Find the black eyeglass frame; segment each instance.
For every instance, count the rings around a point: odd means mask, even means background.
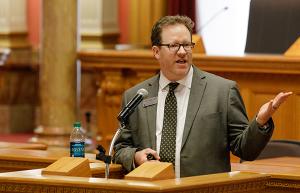
[[[156,45],[159,46],[166,46],[168,47],[170,51],[172,51],[171,49],[171,45],[176,45],[176,48],[179,44],[179,46],[177,50],[173,50],[174,52],[178,52],[179,51],[181,46],[183,47],[186,52],[188,52],[192,51],[193,47],[194,49],[195,43],[193,42],[189,43],[185,43],[181,44],[182,43],[167,44],[161,44],[163,43]],[[191,47],[190,49],[186,49],[185,46],[191,46]]]

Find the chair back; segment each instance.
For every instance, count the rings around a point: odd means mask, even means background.
[[[300,157],[300,141],[288,140],[271,140],[266,146],[257,159],[261,159],[277,157],[289,156],[290,157]]]
[[[300,19],[300,0],[251,0],[250,5],[248,28],[247,38],[245,50],[246,53],[272,53],[281,54],[285,52],[296,40],[300,35],[300,27],[299,23]]]
[[[279,157],[286,157],[284,156],[291,157],[300,157],[300,141],[292,140],[271,140],[262,151],[258,157],[257,156],[256,160],[263,159]],[[244,162],[245,160],[240,159],[240,163]]]

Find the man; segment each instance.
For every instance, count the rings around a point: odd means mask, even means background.
[[[128,90],[123,95],[123,106],[131,100],[140,88],[145,88],[149,93],[128,120],[128,124],[115,144],[115,162],[121,164],[128,172],[147,161],[147,155],[152,154],[156,160],[172,162],[174,164],[176,177],[181,177],[230,171],[230,152],[244,160],[254,160],[265,146],[271,137],[274,126],[271,117],[276,110],[292,93],[290,92],[278,94],[275,98],[262,106],[256,117],[249,123],[241,96],[235,82],[200,70],[192,64],[192,49],[194,45],[191,38],[194,24],[187,16],[167,16],[162,18],[153,26],[151,38],[153,55],[160,65],[160,73]]]

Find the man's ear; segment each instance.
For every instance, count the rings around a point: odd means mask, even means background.
[[[159,51],[159,47],[157,46],[152,46],[153,56],[157,59],[159,59],[160,56]]]

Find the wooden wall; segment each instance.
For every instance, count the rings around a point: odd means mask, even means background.
[[[194,54],[194,63],[202,69],[236,81],[238,82],[246,107],[249,118],[253,118],[261,105],[269,100],[281,91],[293,91],[294,95],[284,104],[274,116],[276,128],[273,139],[289,139],[300,140],[300,122],[299,118],[300,110],[300,58],[293,57],[258,55],[239,57],[208,56],[199,54]],[[149,77],[158,72],[159,66],[153,57],[151,51],[118,51],[107,50],[103,51],[81,51],[78,56],[82,63],[81,88],[81,119],[84,123],[84,113],[88,111],[92,113],[92,128],[98,136],[99,142],[107,147],[112,136],[118,127],[117,116],[120,111],[121,96],[124,90]],[[39,111],[38,72],[39,66],[36,59],[27,61],[18,60],[10,62],[5,66],[0,66],[0,95],[1,129],[0,133],[32,131],[39,123]],[[18,58],[24,58],[22,53]]]
[[[4,65],[0,65],[0,123],[0,133],[22,133],[31,132],[35,124],[35,106],[39,103],[38,92],[38,65],[30,59],[36,56],[26,50],[21,50],[17,52],[11,52],[8,59]],[[1,57],[1,51],[0,54]]]
[[[202,69],[236,81],[239,85],[245,104],[249,118],[252,119],[258,111],[260,106],[272,98],[281,91],[293,91],[294,95],[285,103],[273,117],[276,125],[276,129],[273,138],[276,139],[289,139],[300,140],[300,122],[299,118],[300,110],[300,58],[286,57],[282,56],[260,55],[237,57],[209,56],[198,54],[194,54],[194,64]],[[120,111],[120,106],[121,96],[124,90],[145,79],[153,75],[158,72],[159,66],[153,58],[151,51],[119,51],[108,50],[102,51],[87,52],[83,51],[79,53],[79,57],[82,63],[83,70],[90,70],[97,74],[97,83],[98,87],[97,96],[97,123],[98,133],[102,138],[101,143],[107,146],[118,125],[116,117]]]

